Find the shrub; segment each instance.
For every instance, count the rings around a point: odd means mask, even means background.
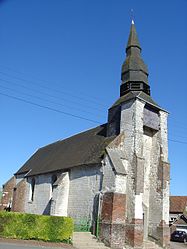
[[[73,222],[72,218],[68,217],[47,216],[43,215],[38,215],[22,213],[6,212],[2,211],[0,214],[0,237],[13,238],[24,239],[28,240],[30,239],[47,241],[56,242],[62,242],[71,243],[71,241],[73,230]]]

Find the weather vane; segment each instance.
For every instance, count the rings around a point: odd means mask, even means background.
[[[135,10],[131,9],[131,23],[134,24],[134,11]]]

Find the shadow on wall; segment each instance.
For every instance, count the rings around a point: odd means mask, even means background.
[[[100,211],[99,208],[99,201],[100,195],[98,194],[96,194],[94,198],[93,208],[92,217],[91,231],[94,235],[98,237],[99,220],[99,216],[98,212]]]
[[[50,215],[51,205],[52,200],[50,199],[48,203],[43,212],[43,215]]]

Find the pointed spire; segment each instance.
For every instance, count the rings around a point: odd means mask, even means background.
[[[132,19],[131,27],[128,41],[126,50],[127,52],[128,48],[133,47],[137,47],[141,50],[140,44],[138,38],[134,23],[134,20]]]
[[[148,70],[146,65],[141,57],[141,48],[134,23],[134,20],[132,19],[131,27],[127,45],[126,49],[126,53],[127,55],[125,61],[122,66],[121,80],[122,80],[121,86],[120,89],[120,96],[124,95],[125,94],[130,91],[142,91],[150,95],[150,88],[148,84]]]

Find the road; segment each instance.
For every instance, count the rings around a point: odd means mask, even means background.
[[[23,245],[8,243],[4,243],[0,242],[0,249],[42,249],[40,248],[47,249],[54,249],[54,247],[48,247],[40,246],[40,247],[32,245],[32,246],[27,245]],[[63,249],[62,246],[61,249]],[[57,249],[56,247],[55,249]]]
[[[187,249],[187,245],[186,245],[183,243],[175,242],[171,242],[171,249],[182,249],[186,248]]]
[[[39,247],[24,245],[16,245],[8,243],[0,243],[0,249],[27,249],[25,248],[30,249],[40,249],[45,247]],[[49,248],[47,249],[53,249],[51,248],[47,247]]]
[[[16,243],[10,243],[4,242],[0,242],[0,249],[57,249],[57,247],[52,247],[46,246],[48,247],[43,246],[29,245],[23,245]],[[171,249],[182,249],[186,248],[187,249],[187,245],[186,245],[183,243],[175,242],[171,242]],[[66,249],[68,248],[60,247],[62,249]]]
[[[0,249],[59,249],[57,248],[64,249],[76,249],[73,246],[69,245],[62,244],[64,245],[59,244],[51,245],[48,243],[40,242],[40,244],[33,244],[36,242],[30,241],[29,242],[21,241],[21,242],[17,240],[13,241],[14,240],[8,240],[4,239],[3,241],[1,238],[0,243]]]

